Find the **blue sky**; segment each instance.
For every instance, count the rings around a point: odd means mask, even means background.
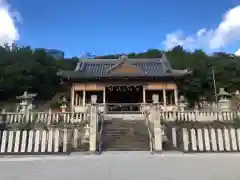
[[[18,44],[29,45],[33,47],[43,47],[63,50],[68,57],[73,56],[78,56],[85,52],[91,52],[98,55],[113,53],[132,52],[141,52],[151,48],[163,49],[172,47],[172,43],[168,41],[168,45],[162,43],[166,40],[166,35],[172,33],[172,35],[178,34],[178,37],[182,36],[182,42],[186,49],[198,48],[203,48],[207,51],[214,51],[205,44],[210,40],[205,40],[214,34],[208,35],[207,33],[216,29],[222,21],[223,16],[229,9],[233,8],[240,3],[238,0],[197,0],[167,0],[163,1],[159,0],[121,0],[116,1],[112,0],[90,0],[86,1],[80,0],[13,0],[8,1],[13,9],[17,9],[21,14],[23,22],[16,24],[19,34]],[[240,42],[235,39],[214,50],[233,52],[240,48]],[[203,40],[196,42],[195,33],[204,28],[205,28]],[[195,37],[194,45],[186,43],[187,36]]]

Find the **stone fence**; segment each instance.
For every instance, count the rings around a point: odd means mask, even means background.
[[[240,150],[240,128],[234,129],[236,128],[228,128],[224,127],[226,128],[216,128],[218,129],[213,128],[207,129],[209,128],[193,128],[189,129],[185,128],[182,129],[183,141],[183,150],[186,152],[239,152]]]
[[[223,122],[219,121],[207,122],[187,122],[165,122],[163,123],[165,127],[164,131],[168,141],[163,142],[164,144],[164,150],[177,150],[185,152],[240,152],[240,124],[238,123],[227,121]]]
[[[76,128],[70,129],[64,128],[66,129],[62,129],[54,128],[56,129],[44,130],[32,130],[28,131],[26,130],[20,131],[21,130],[12,131],[4,131],[0,132],[1,136],[0,150],[0,154],[37,154],[44,153],[42,154],[51,153],[61,153],[79,150],[80,151],[89,149],[88,145],[88,141],[89,135],[80,130]]]

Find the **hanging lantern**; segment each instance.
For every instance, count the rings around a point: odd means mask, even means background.
[[[110,85],[109,90],[112,91],[113,91],[113,89]]]
[[[133,89],[132,85],[131,87],[130,85],[130,91],[134,90]]]

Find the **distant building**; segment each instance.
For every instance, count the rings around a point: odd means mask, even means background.
[[[50,55],[57,60],[62,59],[64,59],[64,52],[59,50],[53,49],[49,49],[39,48],[35,50],[41,50],[45,51],[48,55]]]

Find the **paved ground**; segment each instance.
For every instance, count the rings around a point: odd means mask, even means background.
[[[151,155],[145,152],[138,152],[116,153],[106,153],[100,156],[88,155],[81,155],[77,154],[69,156],[15,157],[0,158],[0,180],[240,180],[240,154],[190,154],[170,153],[159,155]]]

